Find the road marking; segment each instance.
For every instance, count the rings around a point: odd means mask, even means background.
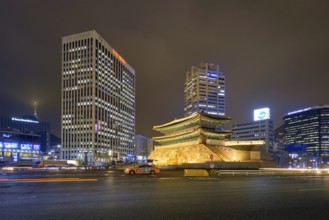
[[[7,182],[11,182],[28,183],[38,183],[55,182],[94,182],[99,180],[97,179],[89,179],[71,178],[38,178],[40,179],[36,178],[38,179],[14,179],[6,180]]]

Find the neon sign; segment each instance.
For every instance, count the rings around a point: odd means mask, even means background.
[[[217,74],[209,73],[206,75],[210,78],[218,78],[218,75]]]
[[[12,118],[13,121],[29,122],[32,123],[39,123],[39,121],[37,121],[26,119]]]
[[[6,138],[10,138],[11,135],[9,134],[3,133],[3,137]]]
[[[6,148],[18,148],[18,143],[16,143],[4,142],[5,149]]]
[[[32,144],[21,144],[21,149],[24,150],[31,150],[32,148]]]
[[[40,145],[33,145],[33,150],[40,150]]]
[[[294,114],[306,111],[310,110],[312,108],[304,108],[306,109],[296,110],[298,111],[289,112],[288,115]]]

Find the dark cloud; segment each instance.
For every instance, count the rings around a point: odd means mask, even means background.
[[[229,1],[156,1],[151,0],[129,1],[90,1],[82,0],[70,1],[0,0],[0,24],[2,31],[0,35],[0,65],[1,83],[0,90],[1,116],[7,116],[33,113],[32,102],[35,98],[40,101],[39,114],[41,119],[52,122],[52,130],[60,135],[61,44],[61,37],[67,35],[94,29],[102,35],[112,47],[116,49],[136,71],[136,115],[137,133],[152,136],[152,126],[183,116],[183,89],[186,71],[193,65],[197,65],[202,61],[218,63],[227,76],[227,113],[237,122],[251,120],[253,108],[267,106],[271,108],[275,125],[279,125],[283,115],[289,111],[315,105],[328,103],[328,83],[329,31],[327,25],[329,20],[328,1],[306,1],[300,0],[272,1],[237,0]]]

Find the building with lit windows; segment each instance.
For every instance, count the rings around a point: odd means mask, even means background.
[[[274,137],[273,122],[270,118],[270,110],[267,108],[262,108],[264,109],[260,109],[254,110],[254,120],[249,122],[243,123],[237,123],[232,125],[232,137],[231,135],[232,140],[261,140],[265,141],[265,143],[266,151],[273,155],[273,147]]]
[[[288,162],[289,162],[287,147],[284,143],[284,127],[282,124],[281,126],[275,129],[274,128],[274,133],[273,152],[273,158],[277,163],[279,168],[280,167],[287,167],[289,166]]]
[[[46,153],[50,145],[50,123],[48,122],[41,121],[36,117],[38,116],[27,115],[29,116],[13,117],[1,117],[0,120],[0,130],[5,131],[18,132],[28,134],[34,134],[39,136],[39,140],[41,145],[39,150],[43,152],[44,153]]]
[[[135,152],[136,160],[139,162],[144,162],[148,159],[147,158],[151,152],[153,147],[153,143],[151,138],[147,138],[146,136],[140,135],[136,135],[135,138],[135,145],[136,149]]]
[[[95,30],[63,37],[62,40],[62,132],[61,136],[62,144],[62,149],[61,158],[84,161],[84,155],[87,155],[88,163],[106,163],[112,160],[125,160],[129,153],[134,151],[135,121],[135,71]]]
[[[40,139],[40,135],[33,134],[29,133],[24,133],[17,131],[0,131],[0,161],[6,161],[15,162],[23,160],[34,160],[41,159],[42,155],[43,155],[40,148],[41,144]]]
[[[207,63],[202,63],[198,66],[192,66],[191,71],[187,72],[184,93],[185,104],[184,111],[184,116],[187,116],[197,112],[203,111],[212,115],[225,116],[225,77],[222,71],[220,70],[218,65]]]
[[[308,154],[323,160],[328,161],[329,157],[329,105],[323,105],[321,106],[316,106],[303,109],[295,111],[289,113],[283,117],[284,122],[285,144],[288,146],[295,145],[299,145],[303,144],[307,146],[307,150]]]

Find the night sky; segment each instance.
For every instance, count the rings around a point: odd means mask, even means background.
[[[0,72],[1,76],[0,97],[0,116],[19,116],[33,113],[33,99],[39,102],[38,114],[41,121],[50,121],[53,134],[60,135],[61,100],[61,37],[68,35],[95,29],[136,71],[136,133],[150,137],[155,135],[152,127],[183,116],[185,75],[192,65],[198,65],[201,61],[219,64],[226,77],[226,85],[227,115],[232,117],[234,123],[251,121],[254,108],[269,107],[276,127],[280,125],[283,115],[291,111],[322,104],[329,104],[329,1],[304,0],[263,0],[259,1],[243,0],[211,1],[155,0],[145,1],[129,0],[112,1],[28,0],[0,0]]]

